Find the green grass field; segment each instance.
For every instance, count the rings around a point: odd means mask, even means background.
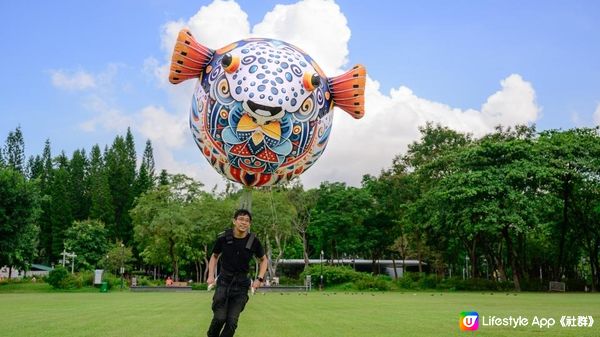
[[[252,296],[240,319],[237,337],[307,337],[465,336],[474,332],[461,332],[457,326],[460,311],[477,311],[480,315],[523,316],[531,320],[536,316],[556,319],[555,327],[542,329],[529,326],[516,328],[482,326],[473,334],[486,336],[600,336],[600,294],[490,293],[427,292],[357,293],[312,292],[308,294],[290,293],[269,293]],[[0,293],[0,336],[55,336],[59,337],[78,336],[204,336],[212,315],[210,307],[212,293],[201,291],[185,293],[136,293],[114,290],[108,293],[90,292],[61,293],[57,292],[41,292],[43,286],[36,286],[23,293],[4,291]],[[561,315],[592,315],[597,322],[590,328],[561,328],[559,322]]]

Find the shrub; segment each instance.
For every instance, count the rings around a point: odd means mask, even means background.
[[[105,272],[103,276],[103,282],[107,282],[108,288],[111,289],[115,287],[120,287],[121,285],[121,280],[120,276],[117,276],[109,272]],[[124,281],[124,286],[126,286],[125,282]]]
[[[437,276],[437,275],[432,274],[430,275],[423,275],[418,281],[418,288],[421,289],[436,289],[438,284],[440,281]]]
[[[355,282],[356,288],[359,290],[370,290],[387,291],[391,289],[391,285],[392,283],[390,277],[384,276],[379,275],[377,276],[367,276]]]
[[[192,283],[192,290],[207,290],[207,283]]]
[[[76,283],[81,285],[78,287],[87,286],[93,286],[94,278],[94,272],[92,271],[82,271],[76,274],[75,275]]]
[[[66,287],[66,280],[69,276],[69,272],[63,267],[61,266],[57,266],[52,270],[50,271],[47,279],[47,283],[51,285],[53,288],[58,289],[65,289]]]
[[[364,273],[360,273],[349,267],[345,266],[337,266],[323,265],[322,269],[323,277],[324,284],[328,286],[340,284],[348,282],[354,282],[361,279]],[[313,286],[318,285],[321,272],[321,265],[312,265],[301,273],[301,279],[305,279],[306,275],[312,275],[312,280]]]

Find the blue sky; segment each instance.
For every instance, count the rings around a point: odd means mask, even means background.
[[[45,139],[50,138],[54,154],[63,149],[69,155],[77,148],[90,149],[93,144],[107,145],[131,123],[140,155],[146,138],[151,138],[158,154],[157,165],[192,175],[210,185],[218,182],[193,144],[190,133],[181,129],[187,122],[190,86],[170,87],[157,77],[169,56],[165,27],[194,24],[193,16],[203,9],[212,21],[198,22],[196,27],[217,27],[225,35],[234,30],[269,34],[307,48],[319,63],[321,58],[332,73],[347,69],[356,63],[365,64],[371,79],[365,120],[352,121],[338,111],[328,149],[320,161],[306,174],[309,186],[324,180],[341,180],[356,185],[363,173],[375,174],[416,138],[418,125],[430,119],[477,135],[490,129],[495,121],[505,124],[534,123],[541,129],[597,125],[600,121],[600,3],[596,1],[338,1],[237,1],[233,6],[240,22],[247,20],[248,28],[219,25],[220,19],[232,2],[154,0],[148,1],[108,0],[100,2],[64,1],[5,1],[0,4],[0,40],[3,44],[0,60],[0,136],[3,141],[9,131],[20,125],[25,136],[27,155],[40,154]],[[341,45],[348,48],[330,48],[336,36],[340,36],[348,28],[351,34]],[[283,22],[265,24],[267,12]],[[336,166],[353,152],[352,165]],[[312,45],[316,31],[322,31],[325,37]],[[285,22],[302,22],[296,26]],[[372,140],[374,133],[382,138]]]

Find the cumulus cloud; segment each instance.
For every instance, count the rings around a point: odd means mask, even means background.
[[[302,49],[314,58],[324,71],[330,76],[335,76],[342,72],[342,67],[346,65],[348,58],[348,44],[351,34],[346,18],[337,4],[332,1],[312,0],[307,0],[289,5],[276,5],[273,10],[267,13],[262,21],[253,27],[252,36],[272,38],[286,41]]]
[[[85,100],[84,107],[94,113],[94,116],[90,119],[84,122],[79,125],[81,129],[87,132],[92,132],[96,131],[98,127],[109,130],[113,130],[123,132],[127,127],[133,123],[133,119],[118,109],[111,106],[105,100],[98,96],[93,95]]]
[[[505,79],[501,81],[502,89],[490,96],[482,107],[482,114],[487,123],[493,125],[504,125],[525,124],[533,122],[537,119],[540,109],[536,103],[534,90],[531,83],[524,81],[520,75],[516,74],[512,74]]]
[[[480,110],[470,109],[463,110],[438,102],[419,97],[405,86],[390,90],[389,94],[382,93],[378,81],[367,78],[365,116],[362,120],[355,120],[339,109],[335,110],[334,124],[327,149],[320,160],[302,177],[307,186],[316,186],[322,181],[344,181],[352,185],[359,185],[364,174],[376,175],[384,168],[390,167],[394,157],[406,151],[408,145],[419,138],[418,127],[430,122],[438,123],[458,131],[480,136],[492,131],[496,125],[509,126],[534,122],[537,118],[540,109],[535,102],[535,92],[530,84],[517,75],[511,75],[500,82],[501,89],[489,97]]]
[[[595,111],[593,115],[593,120],[595,125],[600,125],[600,102],[597,106]]]
[[[393,157],[405,151],[408,145],[419,137],[418,127],[428,122],[438,123],[462,132],[467,132],[479,136],[491,131],[498,123],[507,126],[532,123],[538,119],[541,109],[537,104],[534,87],[518,74],[509,74],[505,79],[499,79],[499,89],[477,108],[461,109],[420,97],[407,87],[401,86],[392,89],[387,93],[382,92],[376,79],[368,78],[366,89],[366,113],[363,119],[355,120],[336,107],[332,133],[326,151],[313,167],[303,175],[302,179],[306,186],[313,187],[324,181],[343,181],[353,185],[359,185],[363,174],[378,174],[382,168],[390,167]],[[167,82],[170,57],[177,33],[182,27],[189,27],[198,41],[215,49],[237,40],[254,36],[268,37],[287,41],[303,49],[315,59],[330,77],[348,69],[348,44],[351,34],[346,18],[335,2],[324,0],[306,0],[288,5],[277,5],[264,16],[263,20],[250,29],[247,15],[239,5],[232,1],[216,0],[208,6],[204,6],[192,17],[166,23],[163,27],[161,45],[164,52],[164,63],[149,58],[145,65],[146,72],[159,76],[159,81],[169,93],[175,114],[168,117],[166,111],[156,108],[159,121],[176,123],[177,117],[186,120],[194,84],[171,86]],[[204,182],[219,182],[220,178],[202,158],[199,165],[176,160],[168,151],[178,146],[196,148],[190,138],[174,131],[173,135],[184,138],[184,145],[178,141],[165,141],[164,158],[168,159],[167,165],[200,178]],[[600,106],[596,112],[596,120],[600,119]]]
[[[49,71],[51,78],[52,84],[56,87],[60,89],[74,91],[80,90],[84,90],[96,87],[96,81],[93,75],[89,73],[82,70],[73,71],[59,70],[51,70]]]
[[[143,136],[149,139],[155,144],[163,144],[172,149],[180,148],[185,143],[185,139],[188,135],[187,120],[179,118],[167,112],[163,107],[147,106],[140,111],[134,118],[139,121],[137,129]]]

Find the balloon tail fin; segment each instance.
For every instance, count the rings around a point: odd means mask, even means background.
[[[331,89],[334,104],[351,115],[354,118],[359,119],[364,116],[364,96],[366,77],[366,68],[361,65],[356,65],[349,71],[339,76],[329,79],[329,85]]]
[[[204,46],[196,41],[188,29],[182,29],[179,33],[172,56],[170,69],[169,80],[172,84],[177,84],[188,79],[194,78],[198,78],[201,74],[205,67],[210,61],[214,53],[214,50]]]

